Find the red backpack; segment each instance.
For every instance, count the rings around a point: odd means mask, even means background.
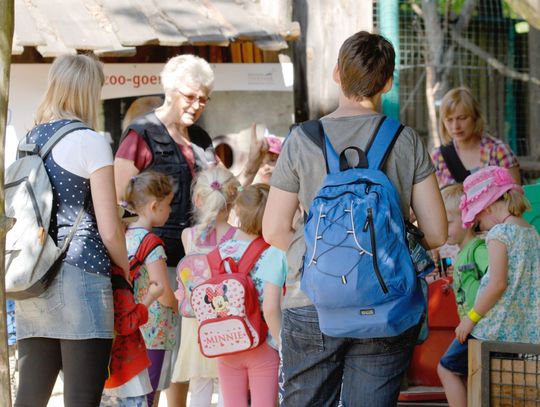
[[[207,357],[215,357],[233,354],[253,349],[265,342],[269,328],[263,318],[258,297],[259,295],[250,275],[255,264],[261,255],[269,246],[261,236],[252,241],[237,264],[230,256],[222,260],[218,247],[208,254],[208,260],[212,274],[211,278],[194,288],[191,297],[191,305],[199,324],[198,334],[201,353]]]

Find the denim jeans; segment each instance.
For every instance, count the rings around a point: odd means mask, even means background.
[[[340,402],[343,407],[387,407],[396,405],[402,378],[408,367],[420,326],[411,328],[398,336],[386,338],[362,339],[329,337],[321,333],[315,306],[284,309],[281,336],[282,345],[281,352],[282,360],[280,368],[279,398],[281,406],[296,407],[338,406]]]

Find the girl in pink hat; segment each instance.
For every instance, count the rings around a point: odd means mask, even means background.
[[[482,278],[474,306],[456,329],[456,338],[451,344],[447,354],[452,353],[454,358],[446,359],[439,372],[450,406],[466,406],[468,396],[466,391],[468,339],[511,342],[540,343],[540,251],[540,238],[536,230],[521,217],[529,207],[521,186],[517,185],[507,168],[488,166],[467,177],[464,183],[464,195],[461,200],[462,220],[464,228],[478,223],[482,230],[487,231],[486,241],[488,246],[489,266],[487,273]]]

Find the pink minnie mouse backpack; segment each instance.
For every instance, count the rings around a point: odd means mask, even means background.
[[[262,316],[257,290],[250,275],[255,264],[261,255],[269,246],[261,236],[251,242],[238,264],[230,256],[222,260],[218,247],[207,255],[213,277],[194,288],[191,298],[191,304],[199,325],[198,335],[200,348],[203,355],[210,358],[238,353],[256,348],[266,340],[268,329],[267,325]]]
[[[190,302],[193,289],[210,278],[211,274],[207,258],[207,254],[218,245],[216,233],[214,228],[204,241],[199,241],[195,242],[194,235],[194,228],[191,228],[192,238],[192,244],[188,254],[181,259],[177,266],[176,271],[178,288],[175,292],[175,296],[178,300],[180,314],[185,317],[195,317]],[[232,238],[237,230],[231,226],[222,238],[219,243],[220,244]]]

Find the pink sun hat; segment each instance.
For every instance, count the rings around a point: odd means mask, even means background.
[[[468,228],[473,225],[477,215],[496,201],[507,192],[514,189],[522,194],[524,193],[523,187],[517,184],[506,167],[490,166],[483,168],[467,177],[463,183],[464,192],[459,207],[462,212],[462,222],[464,228]]]
[[[282,147],[282,140],[274,135],[273,135],[267,134],[269,135],[265,135],[266,140],[268,144],[268,152],[273,153],[278,155],[281,153]]]

